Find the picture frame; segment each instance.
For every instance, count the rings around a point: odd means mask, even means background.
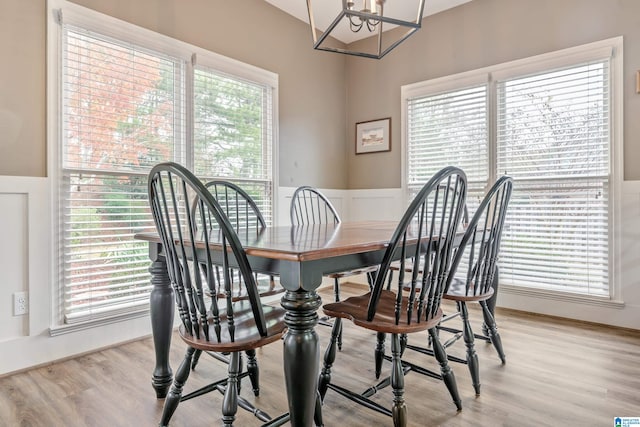
[[[391,151],[391,117],[366,121],[356,123],[355,155]]]

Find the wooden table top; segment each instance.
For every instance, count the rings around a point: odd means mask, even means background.
[[[354,254],[384,249],[387,245],[398,224],[394,221],[363,221],[359,222],[345,222],[338,224],[320,224],[296,226],[286,226],[266,227],[259,235],[247,237],[239,235],[247,255],[265,258],[298,262],[309,261],[337,256]],[[156,243],[161,243],[158,233],[140,233],[135,235],[135,239]],[[202,245],[203,241],[197,241],[196,247]]]

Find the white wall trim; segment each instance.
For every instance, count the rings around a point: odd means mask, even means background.
[[[336,189],[326,189],[318,188],[331,202],[338,212],[342,221],[385,220],[400,220],[405,208],[402,189],[398,188],[382,189],[356,189],[352,190]],[[276,221],[276,225],[286,225],[290,224],[289,210],[291,199],[296,187],[280,187],[278,200],[279,214]]]
[[[146,336],[151,333],[150,321],[148,316],[54,337],[50,336],[49,331],[54,294],[54,281],[50,274],[53,257],[51,251],[50,178],[0,176],[0,197],[12,197],[16,195],[25,199],[13,216],[20,219],[18,224],[6,223],[1,224],[7,230],[16,227],[26,227],[26,250],[22,259],[15,265],[6,265],[2,274],[6,277],[14,277],[7,269],[26,270],[26,283],[3,283],[3,287],[15,290],[25,290],[29,292],[29,312],[24,318],[25,327],[18,330],[4,330],[6,324],[13,323],[19,318],[13,316],[11,297],[4,301],[0,315],[0,375],[9,373],[44,364]],[[12,242],[7,242],[5,250],[12,250]]]
[[[49,210],[48,184],[46,178],[28,177],[0,176],[0,195],[8,195],[15,194],[24,196],[26,200],[25,212],[20,212],[26,217],[27,231],[26,255],[27,275],[27,280],[22,289],[29,292],[29,312],[27,320],[26,334],[32,335],[42,328],[48,326],[50,305],[46,304],[38,304],[40,289],[47,289],[49,283],[49,267],[50,263],[49,248],[49,222],[46,214]],[[3,311],[12,316],[12,302],[5,304]],[[10,251],[13,242],[7,242],[7,247]],[[8,228],[16,224],[2,224]],[[20,268],[20,266],[8,266],[6,267]]]
[[[151,327],[148,315],[136,318],[53,336],[49,334],[51,306],[54,293],[50,269],[52,259],[49,230],[51,221],[48,208],[50,200],[50,178],[10,177],[0,176],[0,196],[17,194],[26,196],[27,240],[26,262],[28,274],[27,286],[30,296],[30,312],[27,319],[28,325],[23,334],[13,335],[0,335],[0,375],[22,370],[151,335]],[[498,306],[548,315],[558,316],[634,329],[639,329],[638,320],[640,316],[640,181],[625,181],[622,186],[623,202],[620,280],[623,303],[619,300],[602,302],[587,301],[582,298],[506,287],[499,293]],[[402,199],[402,189],[355,190],[321,189],[336,206],[344,221],[371,219],[397,219],[404,210]],[[289,224],[288,209],[294,188],[282,186],[279,190],[279,224]],[[10,301],[4,301],[5,309],[0,311],[0,326],[4,323],[5,317],[12,315]],[[6,283],[19,289],[22,284]],[[355,281],[365,283],[356,276]],[[13,224],[3,224],[5,228]],[[19,264],[14,268],[24,268]]]

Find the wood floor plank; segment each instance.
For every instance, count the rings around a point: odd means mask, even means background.
[[[508,361],[503,366],[491,345],[477,341],[482,387],[480,396],[476,397],[465,365],[452,363],[463,402],[463,410],[458,414],[444,385],[439,381],[411,373],[405,378],[406,396],[410,426],[579,426],[611,426],[615,416],[640,416],[640,332],[499,309],[496,316]],[[152,341],[147,338],[141,340],[0,379],[0,427],[104,427],[155,426],[159,420],[163,402],[156,399],[151,384],[154,357]],[[351,388],[364,390],[373,384],[373,350],[375,335],[344,321],[344,350],[338,353],[333,373],[336,382]],[[261,372],[261,396],[254,399],[248,383],[244,384],[243,396],[274,416],[287,411],[282,370],[282,345],[275,344],[257,351]],[[392,426],[391,419],[360,407],[329,390],[323,412],[326,426]],[[222,397],[216,393],[181,403],[172,420],[172,427],[194,427],[219,425]],[[226,366],[205,356],[187,382],[187,388],[192,390],[226,374]],[[185,346],[176,334],[173,340],[170,357],[172,366],[176,370],[184,354]],[[406,359],[439,370],[432,357],[407,352]],[[236,426],[259,426],[259,421],[244,411],[239,411]],[[384,406],[390,406],[391,392],[387,388],[373,398]],[[330,328],[319,326],[321,355],[326,347]],[[474,329],[480,330],[481,312],[471,307],[470,312]],[[360,289],[357,285],[342,284],[342,297],[354,294]],[[464,342],[458,342],[447,351],[464,358]],[[321,294],[328,301],[332,300],[332,292],[329,288]],[[412,343],[426,342],[426,336],[410,338]],[[447,311],[452,312],[455,306],[449,305]]]

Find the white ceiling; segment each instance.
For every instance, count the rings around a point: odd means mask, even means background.
[[[314,12],[314,17],[318,29],[322,30],[326,29],[329,25],[337,16],[342,7],[342,0],[312,0]],[[385,15],[414,21],[417,11],[418,0],[387,0],[384,5],[385,11]],[[267,2],[293,16],[307,23],[309,22],[308,16],[307,3],[305,0],[266,0]],[[468,2],[472,0],[426,0],[423,16],[428,16]],[[347,28],[338,27],[332,32],[332,36],[347,44],[366,37],[370,35],[365,31],[354,33]],[[357,6],[361,0],[355,0]],[[389,25],[389,29],[394,28]]]

